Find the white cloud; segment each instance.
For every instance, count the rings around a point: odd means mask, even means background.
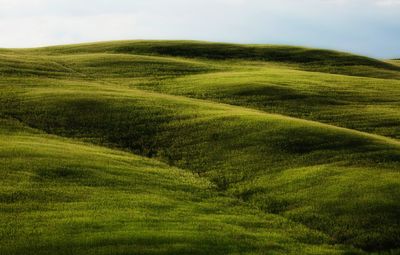
[[[0,31],[3,35],[0,40],[2,45],[9,47],[14,47],[35,46],[46,45],[54,43],[67,43],[85,41],[89,39],[94,41],[99,40],[105,40],[113,38],[118,39],[125,39],[136,26],[135,18],[130,15],[96,15],[92,16],[73,17],[57,16],[46,16],[30,17],[0,20]]]
[[[376,4],[380,6],[392,7],[395,6],[400,6],[400,0],[380,0],[376,1]]]
[[[400,56],[399,50],[392,41],[400,41],[400,20],[398,16],[400,9],[400,0],[133,0],[0,0],[0,47],[28,47],[32,46],[102,40],[146,38],[155,39],[194,39],[258,43],[281,43],[354,50],[362,53],[380,56]]]

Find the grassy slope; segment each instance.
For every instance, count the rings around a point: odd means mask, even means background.
[[[117,84],[123,84],[149,90],[210,100],[249,107],[275,113],[307,119],[395,138],[400,138],[400,119],[399,100],[400,90],[399,71],[386,67],[386,63],[366,58],[333,52],[326,52],[309,59],[318,59],[313,62],[322,72],[329,68],[344,68],[344,74],[349,74],[355,67],[359,70],[352,75],[370,76],[373,72],[369,69],[378,67],[376,78],[387,71],[391,72],[384,80],[365,77],[353,77],[316,72],[300,71],[296,65],[301,64],[301,69],[307,70],[309,63],[298,63],[307,55],[315,56],[312,50],[284,47],[287,51],[285,59],[276,58],[280,63],[273,62],[245,61],[251,59],[248,55],[248,46],[235,46],[233,53],[228,49],[225,53],[244,58],[240,60],[215,61],[210,54],[222,51],[221,45],[207,44],[188,44],[189,49],[195,45],[199,55],[203,49],[212,60],[163,57],[155,57],[132,55],[132,52],[143,54],[157,46],[169,49],[173,46],[172,54],[165,50],[163,54],[176,55],[177,49],[186,49],[183,45],[175,43],[121,42],[49,48],[35,50],[44,54],[53,54],[49,58],[54,62],[60,63],[90,77]],[[264,46],[272,53],[274,49],[279,53],[280,47]],[[294,55],[292,61],[289,65],[289,57]],[[73,55],[59,55],[66,52]],[[103,51],[108,53],[98,53]]]
[[[317,254],[326,253],[341,254],[349,250],[344,247],[325,245],[331,241],[326,235],[313,231],[280,217],[244,207],[237,200],[219,195],[209,182],[196,178],[188,173],[155,161],[136,156],[123,152],[103,148],[46,135],[26,127],[15,121],[2,119],[0,131],[1,184],[0,193],[0,254],[200,254],[211,253],[216,254],[239,253],[296,254],[300,253]]]
[[[56,64],[72,69],[60,69],[64,72],[73,70],[83,76],[114,83],[167,93],[211,100],[249,107],[271,112],[307,119],[395,138],[400,138],[400,113],[399,109],[400,91],[399,71],[386,67],[387,63],[356,56],[333,52],[316,55],[313,50],[283,47],[288,50],[286,58],[274,58],[281,63],[237,60],[215,61],[221,53],[223,45],[205,44],[201,47],[195,43],[184,44],[175,42],[160,42],[156,43],[142,42],[119,42],[57,47],[21,51],[27,54],[51,54],[51,56],[39,56],[50,62],[49,66]],[[375,74],[369,69],[379,67],[377,78],[387,71],[392,72],[385,80],[365,77],[353,77],[295,70],[293,63],[304,59],[317,59],[312,63],[324,72],[327,67],[343,68],[347,74],[356,66],[360,71],[352,75],[367,75]],[[198,47],[206,52],[211,60],[163,57],[153,57],[131,54],[135,53],[144,54],[154,47],[172,47],[195,48],[197,53],[201,53]],[[226,54],[238,55],[247,60],[252,59],[247,55],[249,46],[237,46],[234,51],[227,49]],[[280,47],[264,46],[271,52],[280,52]],[[288,57],[294,55],[292,63],[288,64]],[[304,68],[310,63],[298,63]],[[51,76],[61,75],[57,72],[52,72]],[[313,56],[307,58],[303,54]]]
[[[86,91],[76,86],[67,88],[32,88],[21,96],[18,107],[11,110],[10,114],[31,125],[59,135],[84,138],[94,142],[127,148],[143,155],[160,158],[170,164],[189,169],[212,180],[219,188],[256,205],[267,212],[278,213],[331,235],[337,243],[347,243],[370,249],[382,249],[386,247],[396,247],[399,235],[398,211],[400,206],[397,202],[399,178],[396,170],[399,166],[400,149],[397,142],[309,122],[232,107],[187,99],[111,87]]]
[[[400,81],[387,79],[374,79],[362,77],[354,77],[293,70],[291,66],[261,63],[257,62],[217,62],[117,54],[93,53],[95,54],[71,55],[54,57],[9,55],[0,55],[0,69],[4,75],[14,76],[23,75],[37,76],[44,75],[55,78],[65,76],[90,77],[120,84],[167,93],[206,99],[250,107],[276,113],[313,120],[335,125],[396,138],[400,138],[400,113],[399,109]]]
[[[160,92],[211,100],[258,109],[270,112],[308,119],[339,126],[382,135],[395,138],[400,138],[400,101],[396,99],[400,98],[400,81],[375,79],[360,77],[352,77],[337,75],[329,75],[322,73],[314,73],[271,67],[262,69],[221,72],[181,77],[164,82],[137,84],[133,83],[128,80],[122,81],[142,89],[153,90]]]
[[[400,210],[397,198],[400,194],[398,172],[400,157],[400,149],[398,141],[279,115],[273,115],[244,108],[132,89],[127,86],[146,87],[158,85],[157,89],[173,93],[224,101],[229,100],[231,87],[222,90],[218,97],[206,95],[197,96],[198,91],[213,94],[217,86],[196,85],[186,94],[176,89],[180,83],[172,79],[194,79],[195,75],[210,78],[224,71],[235,72],[249,71],[248,76],[253,77],[255,68],[261,70],[260,79],[264,79],[270,70],[267,65],[256,62],[224,62],[124,55],[99,54],[88,55],[89,47],[85,55],[67,56],[43,56],[41,60],[57,64],[59,70],[48,70],[48,75],[24,70],[6,73],[7,77],[1,80],[2,86],[1,94],[2,114],[15,117],[33,126],[59,135],[77,137],[97,143],[124,148],[192,171],[210,179],[221,190],[268,212],[282,215],[328,234],[338,243],[345,243],[368,249],[380,250],[398,247],[400,238],[398,217]],[[320,80],[323,85],[331,75],[286,70],[290,67],[273,64],[276,80],[285,72],[291,75],[304,75],[304,83]],[[382,92],[395,87],[397,81],[339,76],[343,79],[359,80],[360,87],[368,81],[379,81],[384,87]],[[11,67],[6,63],[5,69],[23,69],[20,65]],[[363,94],[365,89],[356,87],[351,90]],[[28,69],[39,69],[33,62]],[[355,105],[360,103],[354,99],[348,99]],[[372,95],[363,99],[374,101]],[[65,72],[64,77],[58,77],[60,72]],[[397,94],[392,94],[392,100],[397,99]],[[290,86],[295,86],[295,82],[288,81]],[[30,57],[40,63],[40,58]],[[321,94],[329,89],[316,91]],[[160,61],[164,61],[162,65],[156,65]],[[239,100],[239,104],[247,105]]]
[[[400,66],[400,59],[395,59],[393,60],[392,60],[387,61],[391,64],[395,65]]]
[[[117,42],[112,42],[74,45],[57,47],[51,47],[33,50],[33,52],[56,55],[61,54],[103,53],[155,55],[179,57],[221,60],[237,59],[255,61],[282,62],[296,65],[299,69],[314,70],[335,73],[343,73],[351,75],[358,75],[388,77],[394,76],[400,78],[399,74],[395,72],[400,70],[397,66],[388,63],[365,57],[334,51],[287,46],[265,45],[244,45],[220,43],[209,43],[193,41],[121,41]]]

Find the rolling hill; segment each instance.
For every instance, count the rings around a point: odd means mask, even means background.
[[[349,247],[328,245],[331,239],[322,233],[292,222],[282,217],[246,207],[235,199],[219,194],[207,180],[197,178],[188,172],[158,162],[117,150],[108,149],[68,139],[51,136],[11,119],[2,119],[1,124],[0,154],[2,158],[0,200],[2,204],[0,218],[1,225],[0,254],[200,254],[209,253],[218,254],[263,252],[296,254],[300,252],[311,254],[327,253],[340,254]]]
[[[30,49],[5,49],[0,52],[0,98],[2,179],[0,220],[2,225],[0,252],[7,254],[51,254],[56,251],[65,254],[238,254],[355,254],[367,252],[400,253],[400,139],[400,69],[395,62],[387,62],[341,52],[285,46],[240,45],[185,41],[121,41]]]

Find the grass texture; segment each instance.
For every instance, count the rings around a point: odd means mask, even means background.
[[[7,254],[129,254],[352,254],[368,252],[397,253],[400,247],[400,140],[400,70],[395,61],[382,61],[340,52],[284,46],[241,45],[178,41],[121,41],[22,50],[6,49],[0,51],[0,115],[2,175],[0,252]]]

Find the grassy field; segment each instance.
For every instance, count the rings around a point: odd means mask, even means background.
[[[218,193],[210,182],[200,179],[185,171],[148,159],[127,153],[48,135],[25,126],[19,122],[9,119],[2,119],[1,124],[0,154],[2,159],[0,196],[1,208],[0,254],[201,254],[208,253],[216,254],[239,253],[247,254],[262,253],[274,254],[285,253],[296,254],[300,253],[317,254],[324,253],[341,254],[350,247],[326,245],[331,242],[329,237],[320,232],[312,230],[276,215],[264,213],[258,210],[247,207],[235,199]]]
[[[400,59],[396,59],[394,60],[387,61],[391,64],[395,64],[394,65],[400,66]]]
[[[239,45],[176,41],[120,41],[22,50],[6,49],[0,51],[0,75],[1,161],[1,212],[0,253],[9,254],[111,254],[289,254],[348,254],[370,252],[393,254],[400,252],[400,103],[400,68],[395,61],[382,61],[339,52],[284,46]]]

